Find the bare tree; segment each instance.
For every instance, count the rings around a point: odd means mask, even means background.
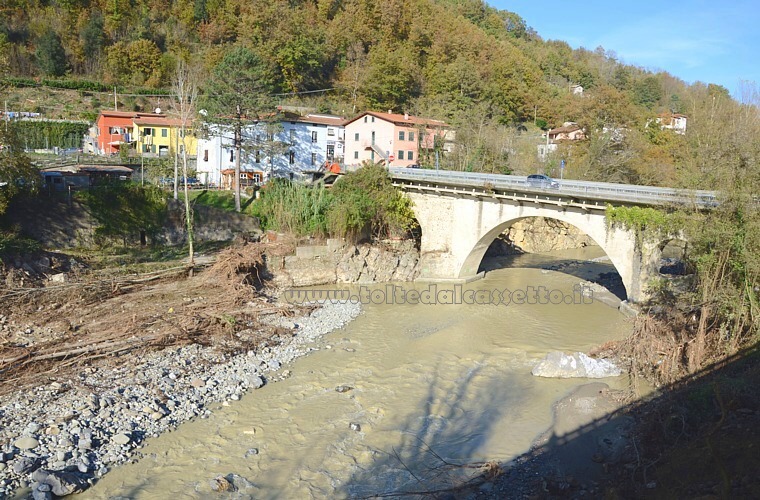
[[[188,188],[187,146],[186,141],[187,134],[191,128],[194,117],[198,92],[198,83],[199,79],[197,71],[188,65],[185,60],[179,59],[172,84],[172,91],[173,97],[172,106],[180,121],[180,127],[179,138],[181,142],[182,166],[183,175],[185,215],[188,238],[190,272],[192,273],[194,261],[193,227]],[[176,159],[175,162],[175,200],[177,197],[177,184]]]

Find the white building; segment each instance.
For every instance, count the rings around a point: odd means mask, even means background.
[[[320,169],[327,163],[343,163],[344,153],[344,133],[343,118],[331,115],[311,114],[304,116],[286,112],[281,114],[279,121],[272,123],[257,123],[246,126],[243,132],[244,151],[241,157],[241,176],[250,183],[260,183],[271,177],[298,178],[301,173]],[[210,185],[230,186],[225,180],[235,168],[235,154],[232,127],[213,126],[207,137],[198,140],[197,172],[201,181]]]

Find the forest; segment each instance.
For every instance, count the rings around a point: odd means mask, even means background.
[[[209,76],[223,66],[225,57],[244,48],[258,63],[243,70],[262,83],[259,88],[283,103],[293,103],[348,117],[367,109],[401,112],[447,120],[457,130],[458,148],[443,159],[445,168],[474,171],[559,174],[560,160],[566,160],[566,176],[580,179],[660,185],[712,186],[711,166],[703,163],[704,148],[718,128],[742,149],[748,145],[730,131],[746,136],[747,130],[735,130],[737,124],[718,122],[757,103],[757,90],[750,85],[737,102],[724,87],[709,83],[688,84],[662,70],[652,71],[625,63],[604,47],[573,49],[564,41],[543,39],[516,13],[493,8],[481,0],[391,0],[383,3],[369,0],[4,0],[0,20],[0,74],[7,75],[0,85],[0,94],[16,86],[33,85],[97,92],[116,86],[141,93],[168,88],[180,60]],[[587,140],[562,145],[542,164],[535,155],[543,131],[574,121],[585,129]],[[658,115],[680,113],[688,116],[688,134],[680,135],[651,124]],[[72,118],[91,117],[94,110],[69,109]],[[150,107],[143,99],[132,99],[128,104],[135,108]],[[572,93],[571,85],[582,85],[583,94]],[[109,99],[93,99],[93,106]]]

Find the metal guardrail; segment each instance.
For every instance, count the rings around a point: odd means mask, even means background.
[[[477,188],[506,189],[536,193],[578,196],[594,200],[615,201],[651,205],[680,204],[694,204],[700,207],[711,208],[718,205],[717,195],[716,191],[694,190],[683,190],[646,186],[570,180],[559,181],[559,188],[540,188],[529,185],[526,177],[522,176],[463,172],[455,171],[415,169],[392,167],[388,170],[392,178],[405,181],[416,181]]]

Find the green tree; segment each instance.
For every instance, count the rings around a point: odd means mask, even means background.
[[[104,29],[105,25],[103,17],[99,12],[94,12],[83,27],[81,33],[82,49],[87,59],[91,66],[101,57],[106,41]]]
[[[240,161],[247,138],[242,134],[246,125],[267,121],[273,111],[273,101],[271,95],[274,90],[270,70],[256,54],[246,47],[236,46],[224,56],[212,71],[206,86],[205,97],[200,107],[206,110],[206,119],[214,133],[232,132],[235,155],[235,175],[234,186],[236,211],[240,212]]]
[[[67,68],[65,52],[60,38],[53,30],[48,30],[38,40],[35,54],[37,61],[37,65],[43,74],[51,76],[61,76],[65,73]]]
[[[633,102],[638,105],[651,109],[659,102],[662,97],[662,86],[658,78],[654,76],[648,76],[636,82],[633,87]]]
[[[11,199],[22,192],[33,192],[38,188],[40,174],[23,151],[17,132],[13,126],[0,125],[0,214],[4,213]]]

